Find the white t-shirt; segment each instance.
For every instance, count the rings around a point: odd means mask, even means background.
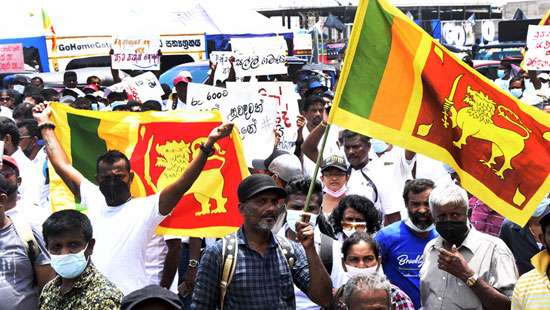
[[[156,228],[166,216],[159,214],[159,194],[144,197],[133,198],[122,205],[115,207],[107,206],[105,199],[98,187],[87,180],[83,180],[80,187],[81,205],[88,207],[88,215],[93,227],[93,234],[96,242],[92,259],[97,269],[118,287],[125,295],[149,284],[149,276],[146,271],[145,263],[146,249],[153,235]]]
[[[159,285],[162,278],[162,273],[164,269],[165,262],[166,256],[168,253],[168,247],[166,243],[167,240],[177,239],[180,240],[180,237],[172,236],[160,236],[155,234],[147,246],[146,252],[145,263],[145,267],[147,272],[149,276],[149,284],[155,285]],[[170,287],[170,290],[175,293],[178,293],[177,286],[178,273],[177,270],[173,281]]]
[[[383,215],[392,214],[398,212],[402,212],[405,208],[404,202],[402,198],[402,183],[396,181],[396,174],[392,172],[388,172],[390,168],[384,168],[384,161],[378,160],[373,160],[360,170],[357,170],[352,168],[350,178],[347,184],[348,188],[348,195],[355,194],[363,196],[372,201],[377,209],[381,211]],[[370,183],[364,175],[369,177],[373,184]],[[374,189],[376,186],[376,192]]]
[[[10,156],[17,162],[20,176],[22,180],[18,190],[21,200],[25,201],[25,204],[30,204],[39,205],[41,196],[42,186],[45,182],[45,178],[43,174],[42,168],[40,168],[24,154],[20,147]]]

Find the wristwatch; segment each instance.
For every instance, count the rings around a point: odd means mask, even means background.
[[[469,287],[472,287],[476,285],[478,281],[479,275],[478,277],[477,273],[474,273],[473,275],[469,277],[466,281],[466,285]]]
[[[190,259],[188,265],[189,267],[193,268],[197,268],[199,264],[199,261],[194,259]]]

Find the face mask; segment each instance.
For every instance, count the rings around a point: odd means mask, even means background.
[[[518,98],[522,97],[523,93],[523,90],[518,88],[513,88],[515,89],[510,89],[510,91],[511,95],[517,98]]]
[[[365,268],[359,268],[352,266],[346,264],[345,266],[347,271],[346,273],[349,278],[351,278],[358,275],[366,276],[372,274],[379,273],[379,265],[374,266]]]
[[[288,224],[290,229],[294,232],[296,232],[296,224],[297,222],[302,220],[301,217],[304,212],[300,210],[287,210],[286,220]],[[309,213],[310,217],[309,223],[313,226],[315,227],[317,221],[318,215]]]
[[[346,194],[348,189],[346,185],[343,185],[339,190],[335,191],[330,190],[330,188],[326,187],[324,187],[323,191],[328,195],[334,198],[338,198]]]
[[[50,254],[50,262],[52,267],[58,275],[63,278],[70,279],[78,277],[82,273],[86,267],[88,262],[84,254],[87,247],[87,244],[84,249],[78,253],[72,254],[56,255]]]
[[[419,233],[428,232],[434,229],[435,227],[435,225],[433,223],[429,226],[423,229],[415,225],[409,217],[404,223],[408,227],[412,230]]]
[[[129,197],[131,197],[128,186],[122,179],[121,177],[111,177],[105,179],[99,183],[99,187],[101,192],[104,196],[108,206],[117,206],[122,204],[128,201]]]
[[[499,69],[497,71],[497,77],[501,79],[504,78],[505,74],[505,70]]]
[[[462,244],[468,233],[469,229],[467,222],[443,221],[445,222],[440,222],[436,223],[436,229],[443,239],[452,244],[458,247],[458,246]]]
[[[371,146],[374,152],[378,154],[378,153],[382,153],[387,150],[388,146],[389,145],[384,142],[376,139],[371,139]]]
[[[350,229],[344,229],[342,230],[346,237],[348,237],[348,238],[356,232],[356,229],[354,228]]]
[[[19,94],[23,94],[25,87],[24,85],[16,84],[14,85],[13,86],[13,90],[19,93]]]

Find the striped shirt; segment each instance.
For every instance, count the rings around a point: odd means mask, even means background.
[[[547,275],[547,271],[550,261],[550,256],[546,250],[540,252],[531,259],[531,261],[535,268],[520,277],[516,284],[512,298],[512,310],[517,310],[522,309],[526,310],[533,309],[550,309],[550,281]]]

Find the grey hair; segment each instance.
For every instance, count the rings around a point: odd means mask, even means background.
[[[387,301],[389,309],[391,309],[391,285],[385,276],[377,273],[373,273],[365,275],[357,275],[348,280],[344,287],[343,295],[343,299],[346,305],[350,306],[351,298],[356,292],[363,290],[371,291],[374,290],[382,290],[386,291],[388,297]]]
[[[435,187],[430,194],[429,199],[429,204],[430,210],[434,215],[434,208],[450,204],[458,206],[462,206],[467,212],[468,208],[468,196],[466,191],[461,187],[453,183],[448,182],[450,183],[440,184]]]

